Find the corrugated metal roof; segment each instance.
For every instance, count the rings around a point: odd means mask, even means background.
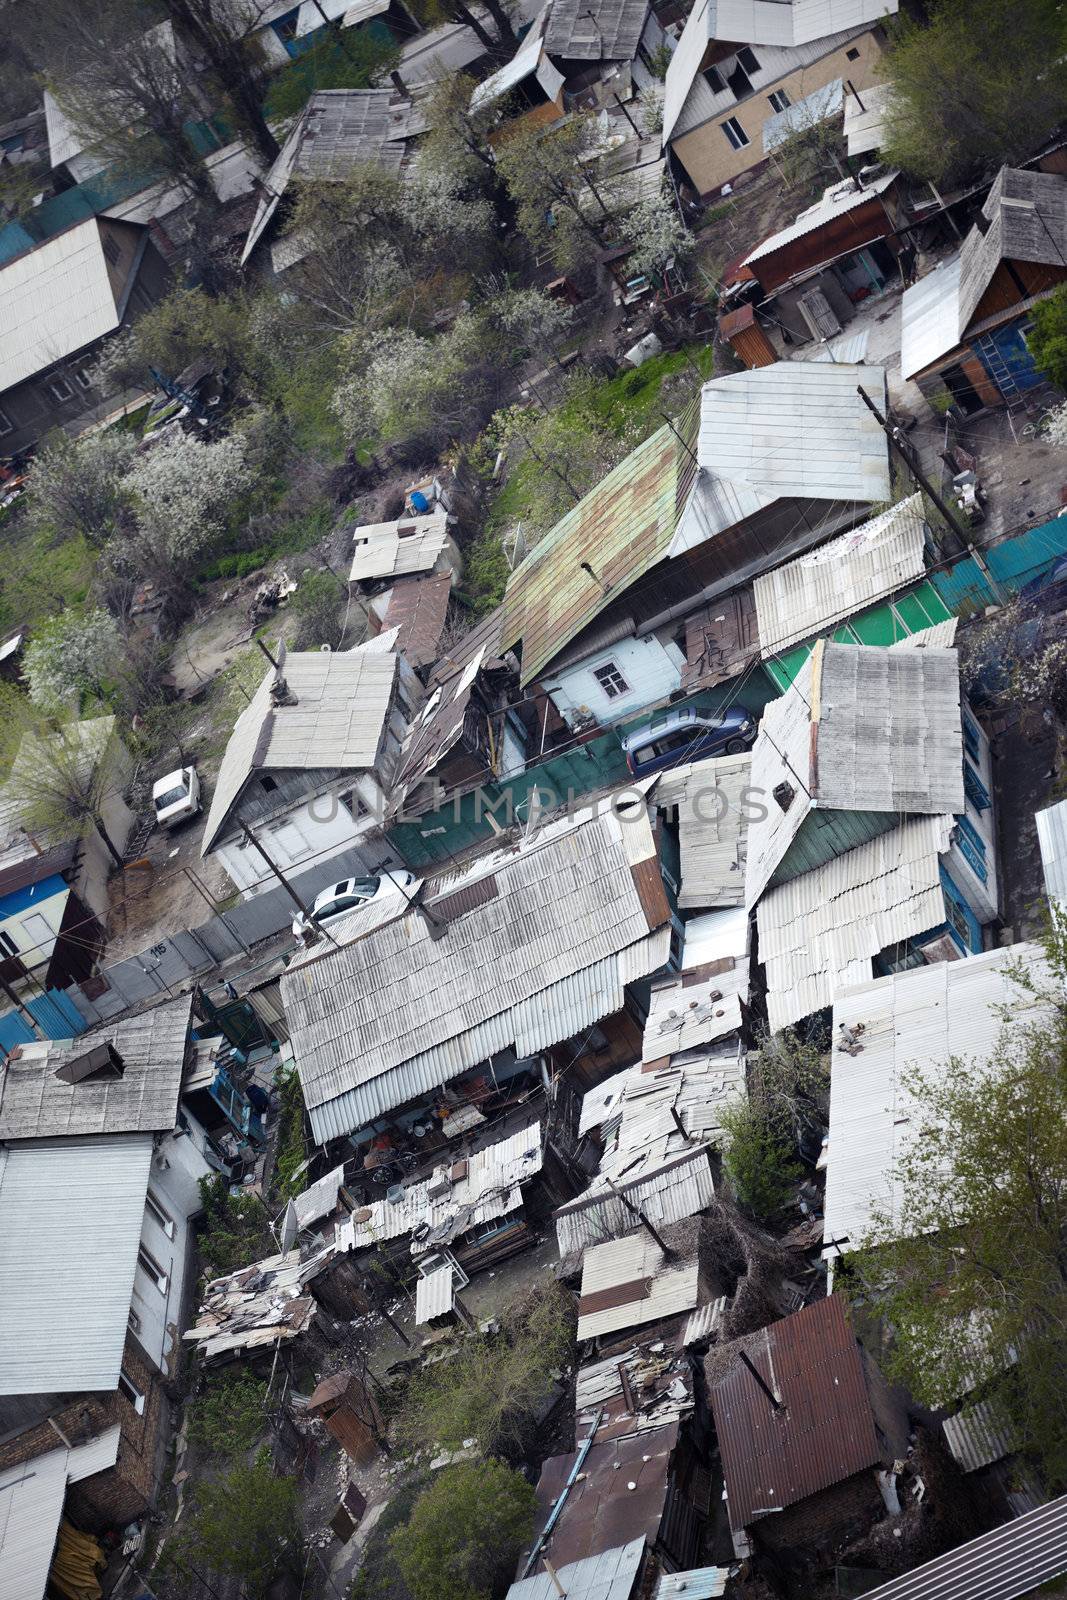
[[[826,36],[840,31],[869,25],[897,12],[899,0],[717,0],[718,21],[714,36],[723,39],[775,45],[795,45],[815,41],[826,41]]]
[[[988,1059],[1004,1026],[998,1008],[1008,1005],[1020,1012],[1034,1003],[1011,977],[1016,962],[1040,973],[1045,968],[1038,946],[1021,944],[952,962],[942,962],[870,981],[835,994],[824,1236],[857,1246],[874,1224],[874,1212],[888,1213],[905,1235],[909,1226],[900,1209],[903,1195],[893,1175],[916,1130],[911,1121],[912,1104],[903,1083],[907,1068],[918,1065],[934,1076],[954,1057],[980,1062]],[[845,1037],[862,1027],[858,1053],[842,1048]]]
[[[416,1284],[415,1326],[426,1324],[437,1317],[450,1313],[453,1307],[454,1298],[453,1267],[449,1262],[431,1271],[418,1277]]]
[[[728,908],[743,904],[747,831],[747,813],[742,798],[751,781],[751,754],[746,753],[685,764],[661,775],[653,792],[658,810],[675,810],[679,834],[681,881],[678,903],[680,909]]]
[[[662,966],[669,941],[669,909],[658,874],[652,829],[644,809],[622,820],[608,808],[547,824],[528,844],[487,853],[436,887],[442,896],[489,874],[497,878],[497,895],[440,928],[418,909],[288,970],[280,981],[295,1057],[317,1139],[343,1134],[459,1074],[513,1043],[520,1054],[534,1054],[621,1008],[623,984]],[[646,910],[644,880],[630,868],[640,861],[654,865],[658,894]]]
[[[385,523],[359,525],[353,532],[354,553],[349,581],[358,582],[383,577],[394,577],[432,570],[445,547],[449,537],[449,519],[445,511],[435,511],[423,516],[412,516]]]
[[[4,1307],[0,1341],[0,1395],[115,1389],[118,1379],[127,1328],[153,1148],[151,1133],[23,1143],[0,1151],[0,1303]]]
[[[0,326],[5,331],[0,346],[0,393],[67,357],[119,327],[120,314],[103,247],[100,225],[95,218],[78,224],[0,268]]]
[[[960,269],[960,258],[958,254],[950,260],[944,261],[904,291],[901,302],[901,372],[905,381],[913,378],[958,344]]]
[[[880,406],[884,403],[886,378],[884,368],[809,361],[779,362],[710,380],[702,389],[697,455],[700,468],[687,508],[669,549],[672,557],[701,543],[785,497],[865,504],[887,502],[891,495],[887,442],[881,429],[856,392],[861,385]]]
[[[509,649],[522,641],[522,685],[534,679],[572,639],[667,553],[674,531],[686,452],[666,424],[635,449],[548,532],[510,576],[503,605],[500,648]]]
[[[182,1333],[183,1341],[200,1346],[205,1360],[264,1349],[298,1337],[313,1323],[318,1305],[307,1287],[332,1257],[332,1249],[326,1248],[303,1260],[299,1248],[266,1258],[207,1284],[194,1326]]]
[[[648,1431],[665,1424],[682,1421],[693,1413],[693,1369],[683,1349],[668,1348],[665,1342],[657,1340],[655,1350],[649,1345],[636,1345],[627,1351],[584,1364],[577,1373],[575,1433],[586,1436],[599,1414],[598,1441],[617,1439]]]
[[[860,1352],[839,1296],[830,1296],[778,1321],[757,1334],[714,1352],[715,1378],[709,1370],[709,1395],[725,1480],[730,1528],[741,1531],[769,1513],[795,1505],[882,1460]],[[718,1376],[733,1349],[743,1349],[777,1399],[781,1408],[776,1410],[745,1365],[737,1358],[725,1376]]]
[[[959,813],[964,809],[962,720],[957,652],[930,648],[899,651],[890,648],[819,641],[785,695],[766,706],[752,757],[752,785],[764,798],[764,814],[749,825],[745,901],[750,910],[777,874],[788,875],[788,857],[803,836],[816,838],[827,827],[827,811],[876,819],[882,812],[902,818],[919,814]],[[792,794],[784,808],[773,796],[784,784]]]
[[[960,618],[954,616],[915,632],[889,646],[892,649],[924,648],[946,649],[954,646]]]
[[[1010,1422],[988,1401],[966,1405],[961,1411],[943,1422],[946,1442],[955,1460],[964,1472],[976,1471],[1013,1453],[1020,1445],[1017,1432]]]
[[[916,819],[766,893],[758,909],[760,954],[766,965],[768,1017],[773,1032],[830,1005],[839,991],[870,979],[872,958],[885,948],[941,926],[946,918],[940,876],[940,856],[948,847],[954,819],[934,816]]]
[[[885,599],[924,573],[925,521],[921,494],[915,494],[847,533],[756,579],[753,586],[758,620],[761,654],[765,658],[830,628],[857,611]]]
[[[43,1600],[68,1485],[116,1464],[120,1430],[117,1424],[99,1436],[69,1450],[65,1447],[42,1454],[0,1473],[0,1600]]]
[[[851,92],[845,99],[844,132],[847,143],[847,152],[850,157],[864,155],[880,149],[886,135],[887,114],[892,101],[892,87],[888,84],[869,84],[859,91],[859,101]]]
[[[727,1303],[726,1296],[721,1296],[696,1309],[687,1322],[681,1340],[682,1345],[687,1348],[715,1334],[721,1325]]]
[[[649,0],[577,0],[554,0],[549,12],[545,41],[546,51],[565,60],[618,61],[631,60],[635,57],[649,12]]]
[[[447,618],[452,584],[452,574],[447,571],[441,573],[403,578],[393,584],[382,621],[383,631],[393,628],[397,630],[395,649],[415,668],[428,667],[436,661],[440,652],[440,642]]]
[[[840,113],[843,105],[844,91],[842,79],[834,79],[764,120],[762,132],[764,153],[769,153],[796,134],[805,132],[818,123]]]
[[[374,641],[346,652],[292,651],[285,658],[281,673],[294,702],[273,706],[272,689],[278,674],[270,667],[251,701],[238,718],[220,766],[200,852],[206,856],[215,845],[248,779],[257,773],[279,771],[361,770],[374,768],[391,705],[398,657],[390,651],[373,648]]]
[[[602,1443],[594,1442],[585,1457],[580,1475],[570,1488],[547,1547],[553,1564],[559,1566],[618,1548],[636,1534],[651,1545],[657,1541],[671,1478],[671,1459],[680,1434],[677,1422],[652,1431]],[[576,1451],[546,1460],[537,1486],[538,1528],[543,1527],[553,1506],[558,1502],[575,1463]]]
[[[643,1536],[624,1546],[573,1562],[557,1569],[556,1576],[569,1600],[630,1600],[645,1552],[646,1543]],[[512,1584],[507,1593],[506,1600],[558,1600],[559,1591],[546,1571]]]
[[[1057,902],[1062,906],[1067,904],[1067,799],[1034,814],[1041,856],[1045,890],[1049,899]]]
[[[629,1235],[587,1248],[584,1254],[577,1335],[579,1341],[638,1327],[694,1310],[702,1296],[698,1260],[668,1259],[650,1235],[642,1228]]]
[[[190,1024],[191,996],[185,996],[146,1011],[111,1022],[69,1041],[43,1041],[24,1044],[0,1066],[0,1139],[12,1141],[47,1137],[128,1132],[159,1132],[171,1129],[175,1123]],[[122,1077],[69,1084],[56,1076],[57,1070],[104,1042],[112,1042],[123,1062]]]
[[[960,254],[960,290],[957,333],[961,339],[1002,259],[1061,266],[1067,261],[1067,181],[1062,174],[1005,167],[1000,169],[981,210],[990,225],[984,233],[974,226],[965,238]]]
[[[68,1455],[67,1466],[67,1482],[78,1482],[116,1464],[121,1436],[121,1426],[116,1423],[99,1435],[71,1448]]]
[[[742,1007],[748,996],[747,950],[743,948],[732,970],[706,975],[696,972],[657,986],[651,994],[643,1039],[642,1058],[644,1063],[662,1062],[666,1058],[707,1047],[736,1033],[742,1025]],[[623,1107],[623,1120],[633,1102],[649,1084],[635,1084]]]
[[[865,1600],[1016,1600],[1067,1572],[1067,1496],[1063,1496],[951,1551],[868,1593]]]
[[[652,1600],[716,1600],[725,1595],[730,1573],[729,1568],[707,1567],[672,1573],[663,1573],[657,1581]]]
[[[332,1214],[337,1208],[340,1189],[344,1182],[344,1164],[342,1163],[294,1198],[294,1206],[299,1228],[307,1228],[313,1223]]]
[[[541,59],[544,31],[551,5],[547,3],[535,17],[514,56],[500,68],[477,85],[471,97],[470,108],[475,111],[499,99],[536,71]]]

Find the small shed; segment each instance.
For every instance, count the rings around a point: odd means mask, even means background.
[[[719,323],[719,333],[748,369],[772,365],[778,360],[778,356],[765,331],[756,319],[753,304],[745,304],[721,317]]]
[[[378,1440],[384,1433],[384,1422],[379,1408],[360,1377],[352,1371],[344,1370],[321,1381],[311,1395],[307,1410],[308,1416],[321,1420],[349,1457],[358,1462],[365,1463],[373,1459],[378,1452]]]

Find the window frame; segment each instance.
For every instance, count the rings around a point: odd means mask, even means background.
[[[752,48],[748,44],[740,46],[736,52],[737,63],[750,79],[762,70],[761,65]]]
[[[16,431],[16,425],[7,412],[0,406],[0,437],[4,437],[7,435]]]
[[[153,1216],[168,1238],[173,1240],[176,1232],[176,1222],[150,1188],[146,1192],[145,1206],[147,1211]]]
[[[791,108],[792,104],[787,92],[783,89],[777,89],[770,92],[767,97],[772,111],[779,114]],[[783,101],[783,104],[778,104],[777,101]]]
[[[120,1367],[120,1372],[117,1386],[118,1390],[133,1407],[138,1416],[144,1414],[146,1397],[145,1392],[140,1390],[124,1368]]]
[[[138,1244],[137,1263],[154,1284],[158,1291],[165,1296],[169,1288],[169,1275],[149,1251],[142,1240]]]
[[[720,126],[732,150],[739,152],[750,145],[751,141],[738,119],[734,115],[723,120]]]
[[[632,687],[625,677],[617,662],[612,658],[591,669],[592,675],[598,686],[610,702],[624,697],[632,692]]]
[[[57,374],[53,379],[47,381],[46,387],[49,393],[56,402],[62,404],[74,398],[75,392],[73,387],[69,380]],[[61,388],[65,388],[66,393],[61,393]]]

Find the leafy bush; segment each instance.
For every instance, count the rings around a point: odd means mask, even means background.
[[[203,1225],[199,1240],[200,1255],[207,1277],[212,1278],[223,1276],[268,1254],[273,1246],[266,1210],[261,1200],[253,1195],[231,1196],[228,1183],[222,1176],[198,1181],[204,1213]]]
[[[802,1173],[788,1143],[773,1126],[764,1107],[750,1100],[737,1100],[723,1109],[719,1120],[729,1139],[724,1158],[724,1165],[739,1205],[754,1216],[765,1219],[771,1217],[785,1205]]]
[[[1048,299],[1034,306],[1032,312],[1034,326],[1027,341],[1037,367],[1060,389],[1067,389],[1067,285],[1060,285]]]
[[[278,120],[298,115],[311,94],[319,90],[369,87],[399,63],[400,51],[394,42],[377,36],[371,29],[345,29],[341,37],[331,30],[282,70],[269,87],[264,108],[269,119]]]
[[[296,650],[312,650],[326,643],[333,649],[339,648],[347,596],[345,590],[331,571],[309,571],[302,575],[297,589],[289,603],[289,610],[295,622],[291,645]]]
[[[194,1575],[203,1570],[240,1580],[247,1588],[248,1600],[262,1600],[276,1576],[287,1566],[296,1570],[299,1553],[299,1490],[295,1479],[275,1475],[268,1452],[263,1450],[252,1465],[236,1465],[219,1479],[201,1479],[195,1486],[177,1536],[165,1550],[165,1564],[180,1573]]]
[[[264,1414],[267,1385],[246,1371],[214,1382],[190,1404],[188,1416],[188,1429],[191,1440],[213,1456],[228,1456],[240,1454],[252,1448],[262,1435],[265,1427]]]
[[[298,1073],[294,1067],[278,1073],[276,1083],[280,1097],[279,1130],[275,1174],[275,1185],[283,1199],[287,1200],[302,1192],[305,1186],[304,1175],[295,1170],[303,1164],[306,1157],[304,1133],[304,1104]]]
[[[493,1459],[457,1465],[440,1471],[416,1503],[407,1525],[394,1531],[389,1546],[414,1600],[486,1600],[509,1576],[520,1550],[533,1529],[536,1500],[534,1490],[520,1473]]]

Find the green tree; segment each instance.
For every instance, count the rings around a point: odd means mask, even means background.
[[[909,1238],[894,1238],[898,1225],[888,1215],[878,1216],[853,1265],[852,1282],[876,1299],[892,1334],[888,1369],[924,1404],[940,1406],[974,1389],[1014,1424],[1024,1446],[1040,1464],[1053,1490],[1067,1485],[1067,1338],[1067,1011],[1063,999],[1067,968],[1067,921],[1057,912],[1046,942],[1047,968],[1018,965],[1013,975],[1018,996],[1007,1005],[995,1047],[987,1062],[954,1058],[934,1071],[925,1065],[909,1067],[903,1083],[910,1101],[910,1137],[895,1166],[896,1218],[906,1218]]]
[[[122,483],[136,455],[136,440],[120,429],[108,429],[75,439],[60,429],[48,435],[35,455],[30,473],[27,508],[32,526],[41,531],[65,536],[80,535],[95,549],[100,549],[119,527],[129,503]]]
[[[296,624],[291,647],[298,650],[311,650],[325,644],[334,649],[340,648],[347,599],[338,578],[330,571],[308,571],[301,576],[298,587],[289,602],[288,609]]]
[[[596,152],[598,137],[596,120],[588,114],[576,114],[546,130],[529,125],[510,129],[496,151],[498,167],[517,213],[518,227],[536,249],[547,249],[561,270],[571,270],[591,258],[608,244],[613,211],[597,184]]]
[[[257,1260],[276,1249],[269,1227],[269,1219],[263,1203],[257,1196],[250,1194],[232,1197],[224,1177],[198,1180],[203,1211],[202,1229],[198,1241],[199,1253],[207,1279],[225,1276]]]
[[[1026,339],[1037,367],[1061,390],[1067,390],[1067,285],[1061,285],[1050,297],[1034,306],[1031,313],[1034,327]]]
[[[749,1060],[747,1095],[726,1107],[720,1120],[728,1138],[723,1161],[740,1207],[754,1216],[769,1219],[787,1203],[804,1171],[795,1154],[805,1135],[824,1126],[829,1084],[825,1061],[817,1041],[802,1039],[791,1028],[763,1039]]]
[[[1062,18],[1055,0],[1021,0],[1007,7],[1002,0],[935,0],[926,26],[904,13],[886,23],[892,37],[884,68],[893,91],[883,152],[889,162],[918,176],[940,182],[960,180],[1029,154],[1067,114],[1067,73]]]
[[[261,51],[250,35],[255,13],[249,17],[248,32],[241,24],[241,8],[225,0],[166,0],[167,8],[173,21],[207,58],[217,87],[222,91],[242,128],[248,133],[261,159],[269,165],[279,153],[279,147],[264,113],[262,101],[263,64]]]
[[[238,1455],[250,1450],[264,1434],[267,1425],[265,1418],[267,1384],[247,1371],[208,1381],[207,1386],[188,1406],[188,1428],[190,1439],[210,1454],[223,1457]]]
[[[416,1503],[407,1525],[393,1532],[389,1547],[414,1600],[488,1600],[497,1586],[505,1583],[523,1545],[533,1531],[536,1502],[534,1491],[521,1474],[493,1458],[447,1468],[438,1473]]]
[[[108,831],[103,815],[109,800],[122,792],[121,751],[113,717],[84,721],[48,721],[28,706],[20,710],[11,697],[6,700],[8,737],[16,726],[21,735],[6,789],[21,823],[28,833],[41,836],[53,845],[97,832],[119,870],[123,865],[123,857]]]
[[[413,1378],[395,1428],[400,1445],[414,1452],[430,1443],[440,1448],[456,1448],[473,1437],[484,1455],[508,1448],[520,1448],[528,1440],[532,1416],[551,1391],[555,1373],[569,1360],[575,1335],[572,1297],[558,1285],[549,1283],[509,1306],[501,1316],[502,1334],[463,1340],[446,1359],[420,1369]]]
[[[496,38],[479,18],[477,11],[464,0],[412,0],[408,8],[420,25],[428,29],[434,29],[448,22],[457,23],[470,29],[485,50],[496,54],[507,55],[518,43],[511,19],[511,5],[508,0],[485,0],[484,9],[496,29]],[[510,47],[502,51],[501,46]]]
[[[763,1105],[747,1099],[736,1101],[724,1108],[719,1120],[728,1138],[723,1161],[739,1206],[755,1217],[764,1219],[772,1217],[787,1203],[803,1172],[788,1142],[775,1126]]]
[[[100,377],[118,390],[151,383],[150,369],[154,368],[168,378],[176,378],[191,362],[206,360],[218,369],[227,368],[233,384],[254,388],[262,374],[262,356],[250,327],[251,302],[243,295],[215,298],[200,289],[178,288],[139,317],[130,329],[107,344],[100,361]]]
[[[298,1486],[295,1479],[275,1475],[268,1451],[261,1451],[252,1465],[237,1464],[219,1479],[202,1479],[196,1484],[177,1535],[164,1553],[175,1571],[194,1576],[201,1570],[241,1580],[251,1600],[262,1600],[274,1579],[287,1567],[297,1570],[300,1535]]]

